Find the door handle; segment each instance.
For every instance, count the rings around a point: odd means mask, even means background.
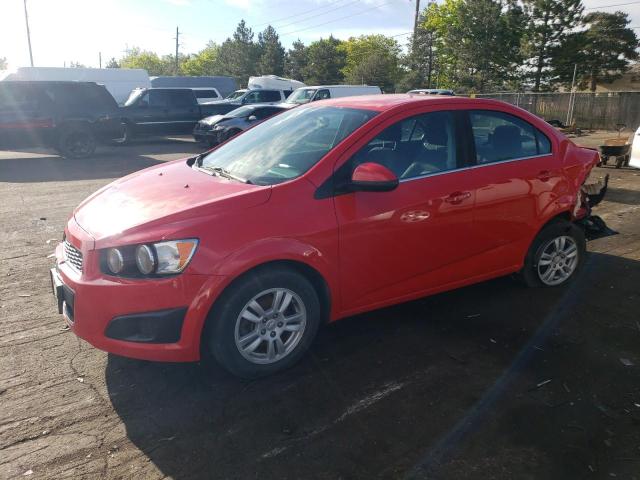
[[[461,203],[465,200],[470,198],[471,196],[471,192],[454,192],[449,195],[449,196],[445,198],[445,202],[452,204],[459,204]]]
[[[537,178],[542,181],[544,182],[549,181],[552,175],[552,173],[548,170],[542,170],[537,174]]]

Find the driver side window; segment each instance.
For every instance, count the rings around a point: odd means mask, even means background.
[[[399,180],[408,179],[456,169],[458,165],[456,144],[455,125],[455,119],[453,113],[448,111],[440,111],[415,116],[404,119],[388,127],[380,133],[355,155],[352,160],[353,169],[360,164],[370,162],[378,163],[388,168],[395,173]]]

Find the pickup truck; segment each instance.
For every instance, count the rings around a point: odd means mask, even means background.
[[[136,137],[143,136],[154,136],[191,134],[195,125],[202,119],[218,112],[215,108],[207,104],[200,105],[193,90],[189,88],[140,88],[132,91],[128,99],[120,109],[120,116],[124,124],[125,132],[123,142],[127,142]]]
[[[222,100],[218,101],[208,102],[202,105],[212,109],[212,115],[220,115],[225,114],[241,106],[252,104],[277,104],[283,102],[291,94],[291,90],[264,89],[243,89],[235,91]]]

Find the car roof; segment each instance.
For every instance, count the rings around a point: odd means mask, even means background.
[[[400,94],[387,94],[379,95],[366,95],[322,100],[322,105],[371,110],[380,112],[390,110],[404,105],[439,104],[453,104],[462,103],[467,104],[471,103],[479,106],[486,105],[500,106],[505,104],[495,100],[471,98],[456,96]],[[305,105],[318,105],[314,102],[310,104]]]

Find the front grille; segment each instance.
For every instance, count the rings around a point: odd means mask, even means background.
[[[64,243],[64,256],[65,260],[71,264],[77,271],[82,271],[83,257],[81,251],[65,240]]]

